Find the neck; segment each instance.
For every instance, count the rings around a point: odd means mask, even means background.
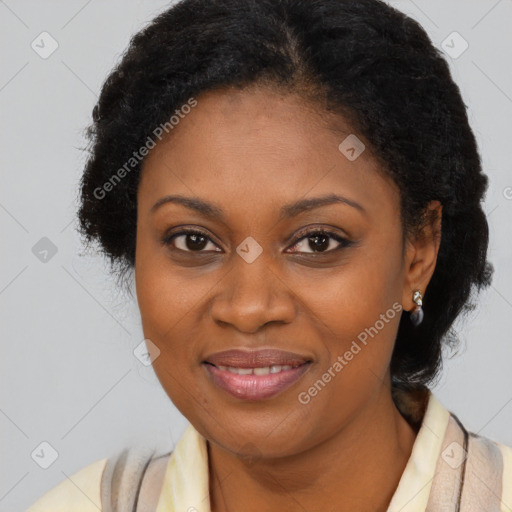
[[[343,508],[352,512],[366,511],[385,512],[400,480],[414,443],[416,432],[402,416],[394,404],[389,387],[383,386],[375,398],[347,425],[321,444],[293,456],[276,459],[259,459],[256,464],[249,464],[219,447],[208,443],[211,506],[212,512],[219,512],[275,510],[289,511],[302,509],[310,511],[331,510],[333,503],[343,503]]]

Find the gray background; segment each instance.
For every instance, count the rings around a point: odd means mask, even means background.
[[[1,231],[0,302],[2,352],[0,360],[2,380],[0,403],[1,452],[0,511],[22,511],[50,488],[79,469],[126,445],[149,441],[167,450],[178,440],[187,424],[161,389],[151,368],[143,366],[131,352],[143,339],[135,300],[120,294],[100,257],[80,257],[81,246],[74,230],[77,186],[85,156],[83,133],[103,79],[125,49],[131,35],[167,5],[165,1],[90,0],[54,1],[0,0],[2,66],[0,71],[1,147],[0,227]],[[511,125],[512,103],[511,31],[512,1],[400,0],[391,3],[423,24],[437,47],[455,30],[470,44],[467,50],[456,58],[448,57],[456,82],[460,85],[490,180],[485,206],[490,225],[490,259],[496,267],[494,285],[481,295],[479,308],[459,327],[464,342],[458,355],[445,363],[445,373],[434,391],[444,405],[455,412],[470,429],[512,446],[512,241],[510,225],[512,220]],[[42,469],[30,455],[44,440],[54,447],[59,457],[48,469]],[[43,30],[49,32],[60,47],[44,60],[30,46]],[[44,236],[58,249],[41,262],[32,249]],[[449,37],[452,52],[461,49],[460,42]]]

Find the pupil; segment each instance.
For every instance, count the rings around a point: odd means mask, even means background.
[[[310,248],[314,251],[318,251],[320,252],[328,248],[329,244],[329,236],[328,236],[324,234],[320,234],[322,235],[313,236],[309,237]]]
[[[206,244],[206,239],[207,238],[202,235],[194,234],[188,234],[186,240],[186,245],[188,249],[193,250],[199,250],[203,249]]]

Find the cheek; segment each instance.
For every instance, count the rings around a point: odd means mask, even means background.
[[[376,242],[367,248],[361,248],[356,256],[331,279],[323,280],[321,289],[311,286],[307,287],[307,303],[311,308],[311,317],[319,327],[319,338],[323,340],[326,356],[320,363],[318,370],[307,380],[307,386],[314,386],[310,393],[307,388],[303,389],[307,395],[304,400],[311,398],[312,406],[325,407],[348,411],[356,409],[381,384],[387,373],[401,314],[401,273],[400,246],[389,244],[386,252]]]
[[[199,296],[194,290],[192,286],[187,286],[177,275],[167,273],[155,266],[139,273],[137,277],[137,298],[144,329],[150,331],[159,337],[163,337],[167,333],[172,334],[175,329],[179,328],[179,323],[193,307],[195,295]]]
[[[187,288],[182,286],[178,279],[173,279],[174,275],[166,271],[165,265],[154,253],[150,254],[143,245],[137,247],[135,279],[138,305],[140,312],[144,337],[156,345],[159,351],[158,355],[152,362],[153,368],[163,388],[173,402],[180,408],[186,406],[187,400],[185,390],[191,390],[194,382],[189,382],[193,343],[183,343],[183,339],[188,340],[193,338],[186,313],[190,308],[184,292]]]
[[[183,381],[190,378],[190,372],[196,370],[192,367],[197,357],[197,344],[200,337],[198,330],[199,323],[194,307],[194,295],[188,288],[182,288],[180,280],[167,275],[161,274],[153,267],[150,272],[141,272],[137,291],[143,330],[145,338],[149,338],[160,350],[160,355],[153,363],[156,372],[165,377],[164,372],[172,370],[174,376]],[[173,379],[164,379],[171,384]]]
[[[142,322],[144,337],[151,340],[159,349],[158,357],[152,361],[152,365],[162,387],[175,406],[188,418],[196,418],[195,406],[208,407],[197,388],[196,373],[201,369],[197,363],[197,345],[196,340],[200,339],[194,308],[194,297],[199,296],[199,290],[196,294],[192,287],[188,285],[183,277],[171,272],[156,258],[145,258],[141,256],[137,262],[136,273],[137,298]]]
[[[400,313],[400,302],[402,295],[402,275],[399,248],[383,251],[372,249],[368,244],[368,249],[364,247],[359,249],[350,260],[350,264],[343,266],[328,279],[317,280],[304,286],[304,303],[309,305],[312,314],[337,337],[342,340],[356,338],[361,332],[378,322],[378,327],[384,331],[382,335],[394,337],[387,327],[389,323],[398,324]],[[381,315],[386,315],[386,328],[382,329]]]
[[[154,336],[162,341],[168,337],[171,339],[194,318],[196,306],[204,295],[207,290],[208,279],[197,275],[192,269],[180,268],[171,264],[165,253],[164,249],[155,247],[153,243],[142,232],[137,242],[135,278],[138,305],[145,334]]]

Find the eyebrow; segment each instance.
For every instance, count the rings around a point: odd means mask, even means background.
[[[293,203],[283,206],[280,211],[279,220],[293,217],[305,211],[333,204],[345,204],[354,208],[366,214],[365,209],[358,203],[341,195],[333,194],[314,198],[302,199]],[[219,207],[196,197],[187,197],[179,195],[168,195],[158,200],[150,210],[151,214],[164,204],[171,203],[180,204],[201,214],[208,217],[225,221],[226,217],[224,211]]]

